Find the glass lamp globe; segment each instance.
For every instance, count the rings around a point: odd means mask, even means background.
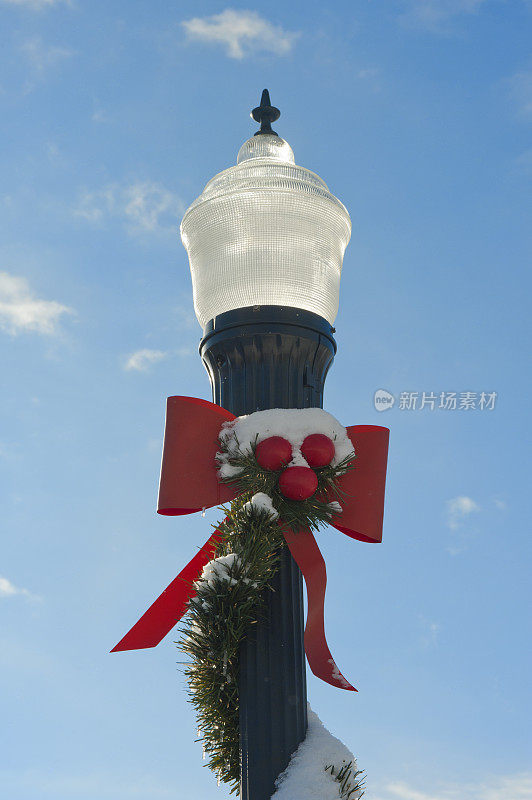
[[[251,136],[241,147],[235,165],[219,173],[208,182],[202,193],[187,210],[181,224],[181,237],[188,254],[192,277],[195,313],[202,327],[219,314],[244,307],[263,305],[287,306],[314,312],[333,324],[338,310],[340,278],[344,253],[351,234],[351,220],[343,204],[331,193],[323,180],[310,170],[295,164],[293,151],[287,142],[275,134]]]

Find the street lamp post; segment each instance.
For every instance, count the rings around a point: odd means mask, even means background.
[[[216,175],[186,212],[180,231],[190,259],[196,315],[205,332],[199,349],[211,382],[214,401],[237,416],[271,408],[294,408],[323,407],[323,384],[336,350],[332,325],[337,312],[342,259],[352,231],[347,211],[316,174],[295,164],[291,147],[270,128],[280,114],[264,90],[260,105],[251,113],[262,128],[240,148],[236,165]],[[301,573],[284,546],[279,571],[266,600],[266,612],[245,638],[240,651],[239,690],[241,764],[240,800],[270,800],[276,780],[303,739],[307,728],[305,661],[303,642],[303,606]]]

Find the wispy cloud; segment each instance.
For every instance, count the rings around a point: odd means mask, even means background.
[[[437,796],[432,794],[427,794],[424,792],[420,792],[414,789],[405,783],[390,783],[385,787],[389,794],[396,798],[401,798],[401,800],[438,800]]]
[[[423,631],[421,639],[421,643],[425,649],[436,645],[441,626],[434,621],[426,618],[420,614],[418,618]]]
[[[130,232],[153,232],[160,230],[176,228],[178,219],[184,211],[184,204],[178,196],[158,183],[149,181],[131,183],[127,185],[109,184],[101,189],[92,192],[84,191],[73,213],[93,223],[100,223],[109,218],[118,218],[124,222]]]
[[[413,26],[437,33],[449,33],[452,29],[452,24],[461,17],[478,13],[486,0],[406,0],[405,9],[401,17],[402,21]]]
[[[287,55],[292,49],[299,33],[287,31],[280,26],[275,25],[264,18],[256,11],[250,10],[237,10],[228,8],[216,15],[205,17],[197,17],[181,22],[188,38],[194,41],[223,46],[228,56],[235,59],[242,59],[258,51],[267,52],[280,56]]]
[[[467,517],[473,513],[477,512],[481,509],[476,502],[471,498],[467,496],[458,496],[447,501],[447,525],[451,530],[455,530],[459,528]]]
[[[529,148],[516,157],[511,164],[512,173],[522,176],[527,176],[532,175],[532,148]]]
[[[28,8],[39,11],[60,4],[70,4],[70,0],[0,0],[1,4]]]
[[[18,596],[22,596],[29,600],[35,601],[39,601],[42,599],[25,588],[17,587],[8,579],[0,575],[0,599],[3,598]]]
[[[91,117],[92,121],[96,123],[101,123],[107,121],[107,115],[106,111],[102,108],[98,102],[95,102],[95,107]]]
[[[373,67],[367,67],[359,70],[358,69],[357,76],[359,79],[364,80],[374,78],[378,76],[380,72],[379,68]]]
[[[369,791],[367,795],[367,800],[532,800],[532,773],[521,773],[516,775],[506,776],[492,776],[484,782],[459,784],[450,784],[434,790],[419,790],[404,782],[391,782],[386,784],[376,793]]]
[[[144,348],[134,352],[127,359],[123,368],[127,371],[145,371],[152,365],[162,360],[167,357],[168,353],[160,350]]]
[[[35,74],[41,75],[59,62],[71,57],[76,53],[70,48],[59,46],[46,44],[38,35],[27,40],[21,45],[21,49]]]
[[[33,332],[48,336],[57,334],[59,329],[59,320],[66,314],[74,314],[72,309],[54,300],[44,300],[37,297],[31,292],[27,279],[4,272],[0,272],[0,328],[11,335],[16,335],[23,332]]]
[[[153,365],[169,357],[174,356],[181,358],[186,358],[193,355],[194,351],[192,347],[182,346],[175,350],[169,351],[164,351],[146,348],[140,349],[128,356],[124,364],[125,371],[134,371],[145,372]]]
[[[116,767],[110,771],[100,771],[96,768],[81,773],[69,772],[62,772],[60,768],[55,770],[34,768],[24,769],[5,768],[0,771],[0,782],[7,797],[21,796],[45,798],[56,800],[92,800],[97,797],[103,800],[141,800],[145,798],[155,799],[176,798],[175,781],[170,780],[166,782],[155,775],[134,773],[121,774]]]
[[[517,109],[518,113],[523,117],[532,118],[532,70],[519,72],[509,78],[508,83],[510,96]]]
[[[185,358],[195,354],[195,348],[186,346],[183,346],[178,348],[174,351],[175,355],[181,358]]]
[[[175,311],[179,326],[183,328],[191,328],[195,329],[198,323],[192,305],[192,298],[188,299],[186,303],[175,307]]]

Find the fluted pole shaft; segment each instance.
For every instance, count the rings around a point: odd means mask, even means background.
[[[241,647],[239,674],[241,771],[240,800],[269,800],[275,789],[275,781],[306,734],[307,720],[302,581],[301,573],[285,546],[271,592],[266,593],[266,614],[249,632]],[[223,313],[209,323],[200,347],[201,355],[210,377],[214,401],[237,416],[271,408],[303,408],[323,406],[323,385],[336,350],[332,328],[326,320],[310,312],[278,306],[259,306]]]

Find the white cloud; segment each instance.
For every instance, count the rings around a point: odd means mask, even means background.
[[[176,215],[182,211],[182,203],[171,192],[156,184],[150,183],[139,183],[127,187],[124,191],[124,198],[125,202],[124,213],[134,226],[151,231],[158,227],[160,218],[174,207]]]
[[[269,52],[280,56],[288,54],[291,50],[299,34],[295,32],[289,32],[261,17],[258,12],[250,10],[238,10],[227,8],[219,14],[207,17],[197,17],[181,22],[189,39],[224,46],[229,57],[236,59],[241,59],[258,51]]]
[[[63,315],[74,313],[72,309],[56,301],[45,300],[35,297],[30,289],[26,279],[4,272],[0,272],[0,328],[12,335],[16,335],[22,332],[34,332],[44,335],[53,335],[57,333],[59,320]]]
[[[74,55],[74,51],[65,47],[49,45],[45,44],[39,35],[27,40],[20,48],[26,56],[35,74],[41,75],[50,68],[59,62]]]
[[[124,365],[124,369],[128,371],[147,371],[150,366],[170,356],[174,355],[180,358],[187,358],[194,354],[194,348],[184,345],[173,351],[164,351],[145,348],[134,352],[128,357]]]
[[[450,24],[460,17],[466,15],[471,15],[479,12],[485,0],[407,0],[406,9],[402,16],[403,20],[415,26],[434,32],[449,32]]]
[[[532,775],[524,773],[523,774],[514,776],[509,776],[496,780],[490,785],[486,784],[477,790],[477,797],[473,796],[475,800],[532,800]]]
[[[367,800],[532,800],[532,773],[522,773],[517,775],[505,776],[494,776],[487,778],[484,782],[446,785],[436,790],[421,791],[404,782],[390,782],[374,795],[371,791],[367,793]]]
[[[4,597],[23,596],[30,600],[41,600],[37,596],[33,594],[26,589],[15,586],[10,580],[0,575],[0,598]]]
[[[480,508],[472,498],[465,496],[458,496],[447,501],[447,522],[448,526],[451,530],[455,530],[460,527],[465,518],[471,514],[480,510]]]
[[[110,184],[97,191],[83,193],[74,214],[94,223],[101,222],[110,217],[122,219],[126,224],[130,232],[150,232],[177,227],[177,218],[181,216],[184,210],[184,204],[178,196],[156,182],[144,181],[122,186],[118,184]]]
[[[12,584],[9,580],[5,578],[0,576],[0,596],[10,596],[15,595],[20,593],[20,590]]]
[[[132,353],[128,358],[125,364],[124,369],[128,371],[145,371],[152,365],[166,358],[168,354],[163,351],[144,348]]]

